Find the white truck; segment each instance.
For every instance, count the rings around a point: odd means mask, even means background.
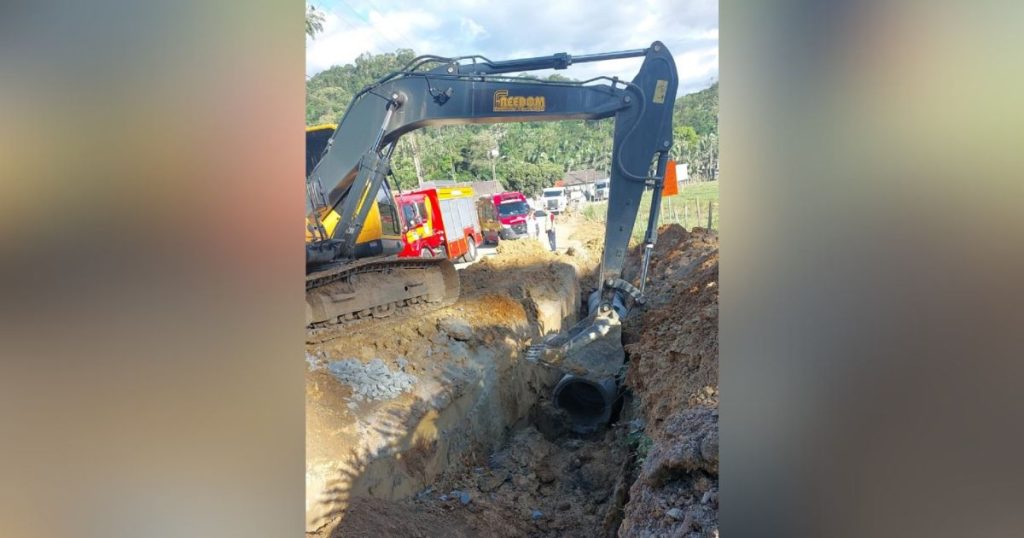
[[[556,213],[564,212],[568,203],[568,199],[565,192],[565,189],[561,187],[551,187],[543,190],[542,201],[543,199],[543,209]]]
[[[593,201],[598,201],[607,200],[608,196],[609,188],[609,179],[599,179],[594,182],[594,190],[592,198]]]

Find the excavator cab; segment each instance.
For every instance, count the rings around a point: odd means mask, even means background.
[[[365,223],[356,240],[356,258],[378,255],[396,254],[396,241],[401,242],[402,225],[398,217],[398,209],[385,184],[380,188],[370,209]],[[316,201],[316,196],[307,198],[306,232],[305,239],[308,243],[332,237],[341,217],[339,213],[324,202],[313,204],[310,200]],[[337,124],[321,124],[306,128],[306,169],[307,177],[314,169],[328,149],[337,128]]]
[[[337,124],[321,124],[313,126],[307,126],[306,131],[306,176],[308,177],[319,162],[326,150],[331,139],[337,128]]]

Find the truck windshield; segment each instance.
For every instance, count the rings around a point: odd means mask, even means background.
[[[544,197],[557,197],[562,195],[564,191],[560,190],[547,190],[545,191],[544,192]]]
[[[522,201],[511,202],[503,203],[498,206],[498,213],[500,217],[506,217],[527,214],[529,210],[528,205]]]

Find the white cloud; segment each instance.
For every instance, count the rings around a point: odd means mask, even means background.
[[[663,41],[675,57],[680,79],[680,94],[695,91],[707,86],[718,77],[718,0],[643,0],[627,3],[620,0],[520,0],[513,2],[480,2],[476,0],[448,0],[442,12],[427,11],[398,0],[345,0],[335,5],[321,6],[328,14],[323,35],[307,44],[307,73],[311,75],[333,65],[350,63],[362,52],[392,52],[398,48],[411,48],[419,54],[458,55],[481,54],[495,60],[548,55],[562,51],[575,55],[648,47],[654,40]],[[577,65],[561,73],[579,80],[605,74],[631,80],[642,60],[631,59]],[[544,77],[549,71],[536,73]]]
[[[313,40],[307,39],[306,56],[306,73],[311,75],[335,65],[350,63],[363,52],[377,53],[394,51],[400,48],[410,48],[417,51],[430,49],[431,41],[422,37],[430,34],[440,26],[441,20],[434,14],[418,9],[403,11],[382,12],[373,10],[368,12],[365,20],[350,11],[324,9],[326,16],[323,33]]]
[[[469,34],[470,38],[474,40],[479,37],[484,36],[488,34],[485,28],[471,18],[467,17],[462,17],[460,21],[460,28],[464,34]]]

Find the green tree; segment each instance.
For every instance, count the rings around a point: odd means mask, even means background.
[[[307,81],[307,124],[330,123],[339,121],[351,100],[360,90],[382,77],[409,63],[416,56],[411,49],[400,49],[394,53],[374,54],[364,53],[357,57],[352,64],[337,65],[316,74]]]
[[[308,37],[315,39],[317,35],[323,31],[323,24],[325,20],[325,14],[313,5],[307,3],[307,7],[305,19],[305,30]]]
[[[558,166],[550,163],[536,164],[519,161],[502,161],[498,168],[498,175],[503,187],[508,190],[522,192],[530,197],[538,196],[544,188],[550,186],[563,176],[562,169]]]
[[[717,179],[718,161],[718,83],[716,82],[709,88],[677,98],[674,108],[674,142],[671,154],[677,161],[688,163],[691,176],[703,180]]]
[[[393,181],[403,189],[417,186],[415,159],[419,161],[420,172],[426,181],[446,180],[465,181],[491,179],[493,170],[506,188],[536,194],[571,171],[593,169],[605,173],[610,172],[614,120],[600,120],[461,125],[425,128],[415,132],[415,144],[408,133],[397,146],[392,161]],[[355,94],[375,80],[408,64],[416,56],[412,50],[400,49],[393,53],[375,54],[363,53],[350,64],[334,66],[312,77],[307,83],[307,124],[337,123]],[[718,108],[716,83],[709,88],[676,99],[673,110],[674,120],[672,156],[678,161],[689,163],[692,174],[713,179],[718,157]],[[555,73],[546,78],[551,81],[571,81]],[[500,156],[492,161],[491,152],[496,146]]]
[[[718,134],[718,116],[719,112],[718,91],[718,82],[709,87],[700,91],[682,96],[676,100],[674,108],[674,124],[679,125],[690,125],[698,135]]]

